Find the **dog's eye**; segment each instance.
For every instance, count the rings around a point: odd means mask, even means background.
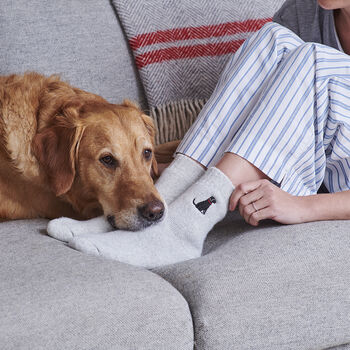
[[[148,149],[145,149],[143,152],[143,154],[146,160],[150,160],[152,156],[152,150]]]
[[[111,168],[115,169],[117,166],[117,161],[114,157],[110,155],[105,155],[107,156],[104,156],[99,159],[102,164],[109,168]]]

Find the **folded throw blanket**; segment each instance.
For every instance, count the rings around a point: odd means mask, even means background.
[[[184,134],[197,116],[206,101],[212,93],[229,56],[236,51],[248,36],[262,27],[272,16],[284,1],[280,0],[172,0],[152,0],[146,1],[112,0],[128,39],[145,91],[151,114],[158,129],[157,144],[182,138]]]

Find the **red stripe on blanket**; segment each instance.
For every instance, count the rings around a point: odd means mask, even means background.
[[[220,43],[214,43],[190,46],[174,47],[152,51],[136,56],[135,59],[136,64],[139,69],[144,67],[150,64],[159,63],[166,61],[179,59],[200,57],[209,56],[217,56],[236,52],[237,50],[242,44],[245,40],[236,40]]]
[[[195,39],[202,39],[210,37],[215,37],[224,36],[247,32],[253,32],[259,30],[263,25],[272,20],[272,18],[267,18],[263,19],[251,19],[240,22],[230,22],[214,25],[194,27],[189,27],[166,30],[147,33],[138,35],[130,39],[129,43],[132,49],[133,50],[153,44]]]

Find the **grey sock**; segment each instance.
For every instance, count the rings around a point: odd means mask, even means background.
[[[200,179],[169,205],[168,216],[160,223],[137,232],[117,231],[101,234],[90,234],[74,238],[68,243],[72,248],[91,254],[99,255],[131,264],[150,268],[173,263],[198,257],[201,255],[203,244],[207,234],[217,222],[223,219],[227,212],[229,199],[234,187],[229,179],[218,168],[210,168]]]
[[[177,154],[172,163],[165,169],[155,185],[157,189],[166,203],[169,204],[175,199],[197,180],[205,171],[199,164],[192,159],[182,154]],[[102,233],[111,231],[113,229],[104,217],[102,216],[91,220],[79,221],[68,218],[61,218],[55,219],[49,222],[47,229],[48,234],[55,238],[66,242],[73,237],[88,233]]]
[[[52,220],[48,223],[47,230],[48,235],[62,241],[66,242],[73,238],[73,237],[88,233],[89,232],[93,232],[97,234],[101,233],[105,233],[114,230],[104,216],[100,216],[92,219],[83,221],[75,220],[70,218],[64,217]]]

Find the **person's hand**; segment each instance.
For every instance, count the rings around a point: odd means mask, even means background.
[[[304,218],[306,213],[307,208],[305,207],[303,197],[294,196],[282,190],[278,187],[267,180],[260,180],[256,181],[244,183],[236,187],[230,198],[229,210],[235,210],[238,205],[240,213],[246,222],[256,227],[262,219],[271,219],[284,224],[292,224],[304,222]]]

